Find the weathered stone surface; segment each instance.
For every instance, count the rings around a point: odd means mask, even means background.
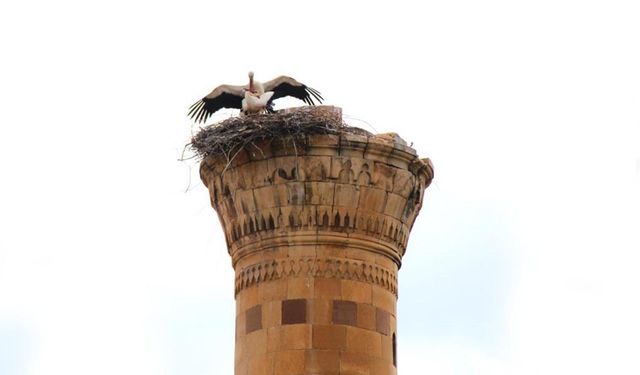
[[[201,163],[200,174],[210,193],[210,200],[220,219],[235,272],[236,322],[235,375],[340,374],[392,375],[396,373],[393,352],[396,324],[397,275],[412,227],[422,205],[425,190],[433,179],[433,167],[429,159],[422,159],[395,133],[373,135],[361,130],[353,130],[340,135],[311,135],[301,145],[282,139],[267,140],[239,153],[234,160],[207,158]],[[341,121],[341,109],[333,107],[308,107],[289,111],[317,112],[334,122]]]

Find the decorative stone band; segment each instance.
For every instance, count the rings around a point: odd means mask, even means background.
[[[361,261],[333,258],[298,257],[300,258],[289,258],[275,259],[251,265],[242,269],[237,272],[235,283],[235,295],[247,288],[262,283],[290,277],[316,277],[333,278],[357,281],[367,282],[386,289],[397,297],[397,277],[395,272],[376,264]]]
[[[392,216],[362,210],[348,209],[340,207],[290,206],[289,208],[265,210],[247,215],[240,215],[235,219],[229,221],[231,227],[228,234],[234,242],[244,237],[261,232],[289,228],[293,230],[311,228],[315,230],[343,231],[347,232],[360,231],[370,235],[374,235],[394,243],[404,248],[408,239],[408,228],[404,223]]]

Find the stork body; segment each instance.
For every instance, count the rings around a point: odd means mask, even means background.
[[[271,109],[268,106],[270,100],[275,93],[271,91],[260,94],[246,90],[242,102],[241,114],[247,115],[248,114],[255,114],[260,113],[267,112]]]
[[[252,114],[268,112],[273,112],[273,101],[279,98],[287,96],[295,97],[310,105],[315,105],[314,97],[321,104],[323,99],[318,91],[303,84],[290,77],[281,76],[269,81],[262,83],[253,79],[253,72],[249,72],[249,84],[244,86],[226,85],[218,86],[209,94],[195,103],[190,107],[188,115],[197,122],[204,122],[215,112],[223,108],[235,108],[240,109],[242,114]]]

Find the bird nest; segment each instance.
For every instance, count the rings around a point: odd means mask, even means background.
[[[248,115],[241,117],[233,117],[212,125],[203,128],[195,135],[187,146],[194,152],[197,158],[202,159],[209,157],[225,158],[228,164],[243,150],[260,150],[259,144],[276,140],[280,142],[291,142],[294,148],[304,148],[307,143],[307,137],[311,135],[332,135],[339,136],[346,133],[370,136],[372,134],[364,130],[346,125],[343,121],[340,109],[328,106],[321,106],[317,107],[303,107],[280,111],[269,114]]]

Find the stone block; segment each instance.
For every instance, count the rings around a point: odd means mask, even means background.
[[[286,299],[287,293],[287,280],[285,279],[276,280],[267,282],[262,282],[258,284],[258,298],[260,303],[277,300],[282,300]]]
[[[269,183],[268,162],[265,160],[259,160],[251,163],[245,164],[241,169],[240,173],[244,175],[245,181],[250,181],[250,186],[254,188],[260,187],[265,185]]]
[[[387,362],[392,363],[393,359],[393,347],[392,336],[390,335],[388,336],[383,336],[381,339],[381,358]]]
[[[382,189],[389,192],[393,190],[393,181],[395,173],[397,169],[385,163],[376,162],[374,165],[373,179],[373,183],[377,188]]]
[[[290,182],[285,185],[287,189],[287,204],[292,205],[301,205],[305,204],[305,182]]]
[[[255,205],[253,197],[253,190],[236,190],[234,199],[235,209],[238,214],[246,215],[250,213],[255,211]]]
[[[285,350],[276,353],[275,358],[275,367],[274,365],[276,375],[300,375],[305,373],[305,350]]]
[[[316,247],[315,245],[298,245],[296,246],[289,246],[287,250],[289,257],[294,258],[305,258],[310,259],[312,264],[317,256]],[[304,274],[300,276],[305,276]]]
[[[314,284],[314,298],[327,299],[331,300],[334,299],[340,299],[341,295],[341,280],[333,278],[316,278]]]
[[[378,188],[368,187],[360,187],[358,207],[365,210],[377,213],[382,213],[385,207],[386,201],[386,191]]]
[[[358,202],[359,196],[359,192],[356,186],[349,184],[336,184],[335,187],[334,205],[340,207],[352,207]]]
[[[281,309],[281,301],[272,301],[263,303],[263,324],[265,328],[277,326],[281,325],[282,314]]]
[[[223,195],[231,195],[237,190],[246,190],[248,186],[247,181],[245,181],[244,176],[240,175],[237,168],[229,168],[222,174],[220,174],[221,182],[224,187],[222,191]]]
[[[240,361],[236,363],[235,364],[234,375],[248,375],[249,368],[249,362],[245,360],[246,361]]]
[[[305,373],[308,374],[337,375],[340,373],[340,353],[336,350],[321,350],[314,349],[310,350],[307,350],[305,356]]]
[[[339,325],[320,325],[318,324],[313,326],[312,337],[312,347],[315,349],[327,349],[342,350],[346,349],[346,327]]]
[[[330,324],[332,315],[332,301],[328,299],[314,299],[309,301],[309,319],[312,324]],[[316,278],[316,283],[318,280]]]
[[[245,340],[246,353],[250,356],[255,356],[267,353],[266,352],[267,346],[267,331],[262,329],[251,332],[244,336]]]
[[[245,150],[247,149],[241,149],[235,156],[233,160],[232,165],[236,167],[241,166],[251,161],[251,159],[250,154]]]
[[[243,337],[236,337],[235,344],[234,359],[234,363],[237,363],[236,364],[241,361],[246,357],[248,353],[246,353],[246,347],[245,343],[246,339]]]
[[[390,292],[383,288],[376,286],[372,286],[372,299],[373,305],[394,315],[396,314],[396,297]]]
[[[347,349],[349,352],[366,354],[373,357],[381,357],[381,335],[376,332],[354,327],[346,327],[347,331]]]
[[[365,251],[358,249],[350,248],[345,244],[344,246],[328,245],[320,245],[316,246],[318,257],[334,258],[352,260],[360,261],[364,261],[370,263],[374,263],[377,255],[370,252]]]
[[[335,185],[333,182],[305,182],[305,203],[312,205],[322,205],[329,206],[333,205]]]
[[[340,375],[370,375],[369,363],[370,359],[369,355],[362,353],[358,353],[344,352],[341,354],[340,369]]]
[[[258,304],[258,288],[255,286],[244,289],[236,297],[236,310],[238,313],[243,312],[250,307]]]
[[[277,191],[276,187],[269,185],[253,189],[256,206],[258,209],[263,210],[269,208],[277,207],[276,200],[277,195]]]
[[[353,326],[357,326],[357,305],[354,301],[338,300],[333,300],[332,320],[333,324],[340,324]]]
[[[267,328],[267,352],[276,352],[280,350],[281,346],[280,342],[281,334],[281,326],[275,326]]]
[[[262,329],[262,305],[257,305],[250,308],[246,311],[245,330],[245,334],[248,334],[254,331]]]
[[[390,314],[386,311],[376,307],[376,331],[383,335],[388,336],[390,333]]]
[[[408,198],[410,193],[413,189],[415,185],[415,179],[414,174],[406,170],[401,169],[397,169],[393,179],[393,187],[392,192],[396,193],[404,198]]]
[[[246,313],[243,312],[236,315],[236,330],[235,332],[236,338],[240,337],[246,334]]]
[[[387,199],[384,211],[385,214],[395,218],[401,217],[407,203],[406,199],[399,195],[394,193],[390,193],[387,195]]]
[[[297,324],[293,325],[285,325],[280,328],[280,350],[299,349],[307,349],[312,347],[311,342],[311,333],[312,325],[308,324]]]
[[[306,277],[302,277],[292,278],[288,280],[287,297],[289,299],[312,299],[314,296],[314,278],[308,276]]]
[[[309,144],[313,146],[313,151],[317,151],[320,149],[325,149],[330,150],[332,155],[336,153],[335,149],[336,149],[339,143],[339,138],[336,136],[312,135],[308,136]]]
[[[326,181],[330,171],[331,158],[318,156],[312,157],[301,157],[299,160],[300,169],[304,170],[305,176],[305,181]]]
[[[357,305],[357,326],[361,328],[374,331],[376,328],[376,308],[369,304],[361,304],[363,303]]]
[[[296,180],[296,171],[298,167],[298,158],[295,156],[286,156],[276,157],[267,160],[267,168],[270,181],[274,184],[280,184]]]
[[[303,324],[307,322],[307,299],[293,299],[291,300],[286,300],[282,301],[282,325],[295,324]]]
[[[395,373],[395,368],[392,363],[379,358],[375,359],[372,359],[370,365],[370,375],[390,375]]]
[[[274,365],[275,355],[272,353],[267,353],[262,355],[257,356],[251,359],[249,365],[249,375],[274,375]]]
[[[275,194],[274,199],[276,208],[277,207],[287,207],[287,206],[289,199],[289,194],[290,196],[289,190],[286,184],[282,184],[274,185],[274,190]]]
[[[341,297],[345,300],[353,301],[359,303],[372,304],[372,286],[370,283],[357,281],[347,280],[341,280]]]
[[[338,183],[343,184],[353,184],[355,181],[355,173],[353,170],[353,164],[351,158],[345,157],[334,157],[331,161],[331,167],[330,178],[336,179]]]

